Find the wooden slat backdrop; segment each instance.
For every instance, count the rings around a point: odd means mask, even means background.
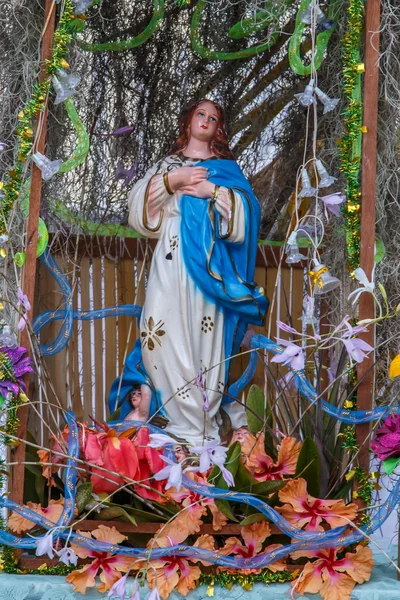
[[[73,332],[66,349],[55,356],[45,358],[44,362],[56,393],[57,399],[47,386],[49,402],[60,404],[64,408],[72,408],[79,419],[88,421],[91,416],[103,422],[109,415],[106,403],[110,387],[115,378],[122,370],[125,351],[130,352],[139,333],[135,318],[128,317],[110,317],[92,322],[75,321]],[[67,275],[73,290],[73,306],[84,311],[123,304],[144,304],[145,288],[153,244],[144,240],[126,240],[125,246],[112,239],[99,240],[80,236],[76,254],[76,246],[69,240],[70,258],[65,257],[65,244],[62,253],[55,253],[54,258]],[[264,327],[254,327],[255,331],[273,339],[277,335],[276,318],[285,321],[290,311],[295,327],[301,331],[299,319],[302,312],[303,284],[303,266],[297,265],[291,269],[284,265],[278,271],[279,253],[276,249],[267,248],[267,252],[258,253],[255,279],[265,290],[272,305]],[[38,286],[39,303],[37,313],[63,306],[63,299],[55,281],[41,263],[39,271]],[[55,339],[61,322],[55,322],[43,328],[40,337],[41,343],[50,343]],[[234,360],[231,371],[231,380],[237,379],[247,365],[248,359],[247,355]],[[265,379],[264,366],[260,359],[254,381],[263,388]],[[38,417],[31,416],[30,429],[39,440],[41,427]],[[43,406],[43,416],[48,420],[47,407]],[[143,275],[138,287],[139,276],[143,267]],[[279,335],[287,337],[282,330]],[[58,415],[61,425],[64,420]],[[47,442],[47,434],[42,440]],[[51,427],[54,432],[54,421]]]

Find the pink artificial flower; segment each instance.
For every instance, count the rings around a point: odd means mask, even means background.
[[[305,363],[305,359],[304,354],[301,348],[297,345],[290,341],[279,338],[276,338],[277,342],[282,345],[286,347],[284,351],[280,354],[276,354],[271,360],[270,362],[281,363],[292,368],[297,371],[304,369]]]

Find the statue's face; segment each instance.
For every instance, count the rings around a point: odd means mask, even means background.
[[[192,117],[190,125],[190,135],[198,140],[211,142],[211,141],[215,135],[218,125],[218,115],[215,107],[213,103],[209,101],[204,101],[196,109]]]

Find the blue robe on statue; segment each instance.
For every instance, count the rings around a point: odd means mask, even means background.
[[[244,235],[242,243],[231,242],[222,231],[221,219],[212,202],[204,199],[184,196],[176,199],[179,209],[179,231],[180,243],[179,250],[187,272],[195,287],[205,298],[223,312],[224,322],[223,341],[226,360],[237,353],[249,324],[262,325],[268,306],[268,301],[264,295],[264,290],[254,282],[254,277],[260,219],[260,207],[248,181],[235,161],[223,159],[210,159],[192,164],[199,164],[209,170],[209,180],[214,184],[231,189],[241,200],[244,218]],[[149,417],[158,412],[168,417],[168,405],[163,408],[164,399],[151,380],[143,363],[141,340],[138,339],[133,350],[128,356],[122,378],[117,378],[112,385],[108,401],[111,415],[117,408],[121,408],[120,418],[125,418],[132,409],[129,399],[129,394],[135,386],[145,383],[153,390]],[[224,383],[228,382],[229,360],[225,362]],[[222,406],[233,401],[225,394],[222,399]]]

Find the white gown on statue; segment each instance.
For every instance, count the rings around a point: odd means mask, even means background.
[[[167,431],[196,445],[210,439],[219,439],[217,419],[225,380],[224,313],[204,297],[187,272],[181,250],[180,235],[181,214],[179,207],[179,193],[169,196],[163,181],[163,173],[179,167],[199,163],[199,159],[190,159],[177,154],[167,157],[149,169],[144,177],[136,183],[129,195],[129,225],[144,236],[158,239],[152,260],[140,325],[143,363],[155,389],[159,391],[169,422]],[[244,211],[240,195],[235,193],[235,208],[229,242],[242,242],[244,238]],[[204,413],[202,393],[192,382],[202,367],[208,369],[214,366],[206,375],[206,385],[210,408]],[[244,412],[237,409],[237,403],[225,405],[234,429],[246,424]]]

